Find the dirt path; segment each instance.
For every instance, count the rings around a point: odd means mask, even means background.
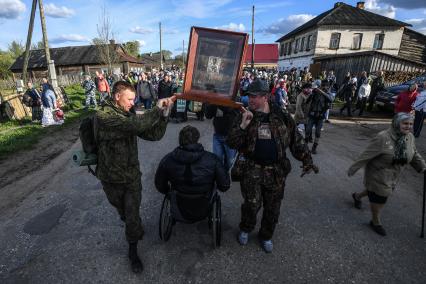
[[[7,157],[0,159],[0,190],[10,184],[18,181],[34,172],[43,168],[63,152],[70,148],[75,143],[78,138],[78,132],[79,122],[75,122],[59,129],[54,126],[49,127],[43,137],[29,150],[21,151],[17,153],[9,155]],[[31,190],[32,186],[28,186],[11,192],[10,201],[20,197],[26,196]]]

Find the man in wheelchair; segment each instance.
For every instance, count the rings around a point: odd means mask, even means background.
[[[170,198],[171,208],[171,213],[174,220],[190,223],[200,221],[208,217],[216,197],[216,189],[223,192],[229,189],[230,185],[230,178],[222,163],[216,155],[204,150],[203,146],[198,142],[200,134],[197,128],[187,125],[179,132],[179,146],[162,159],[155,174],[155,185],[158,191],[164,194],[168,194]]]

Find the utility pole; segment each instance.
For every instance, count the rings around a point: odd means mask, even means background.
[[[29,54],[31,46],[32,35],[34,24],[35,12],[36,10],[37,0],[33,0],[32,3],[32,7],[29,25],[27,37],[25,54],[24,55],[24,61],[22,73],[22,77],[24,84],[24,86],[26,86],[27,80],[27,71],[29,58]]]
[[[252,9],[252,55],[251,68],[254,69],[254,52],[255,48],[254,33],[254,15],[255,7],[253,4]]]
[[[185,67],[184,51],[184,40],[183,40],[182,55],[182,61],[183,65],[181,66],[183,66],[182,69],[186,68]]]
[[[160,42],[160,69],[163,69],[163,61],[162,46],[162,31],[161,22],[159,22],[159,26]]]
[[[56,72],[55,68],[54,63],[50,58],[50,54],[47,35],[45,18],[44,14],[44,10],[42,0],[38,0],[39,6],[41,23],[45,53],[47,64],[49,76],[49,79],[53,87],[58,87],[57,83]]]

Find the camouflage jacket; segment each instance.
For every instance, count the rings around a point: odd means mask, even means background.
[[[275,107],[271,107],[270,120],[270,124],[272,135],[276,143],[279,163],[284,169],[287,174],[290,171],[291,167],[286,155],[286,149],[289,148],[293,156],[298,160],[303,162],[303,165],[312,165],[312,160],[310,151],[308,147],[305,143],[302,135],[296,127],[295,121],[287,111]],[[250,159],[254,151],[257,138],[258,129],[261,124],[261,116],[265,114],[258,112],[253,112],[253,119],[245,130],[241,129],[240,126],[242,119],[242,113],[235,119],[232,127],[227,136],[227,144],[232,148],[236,149]]]
[[[157,107],[145,112],[142,117],[137,117],[135,114],[122,110],[114,105],[111,101],[107,101],[103,107],[97,111],[94,120],[94,129],[96,141],[98,149],[98,162],[96,170],[96,176],[102,181],[113,183],[129,183],[142,176],[141,175],[138,158],[137,136],[145,140],[156,141],[160,140],[165,134],[168,119],[162,116],[162,111]]]
[[[85,91],[85,95],[94,95],[96,91],[96,87],[95,83],[91,80],[85,80],[82,85]]]

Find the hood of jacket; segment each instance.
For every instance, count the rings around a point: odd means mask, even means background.
[[[201,158],[201,157],[204,153],[204,149],[202,145],[198,143],[196,144],[191,144],[177,147],[172,153],[172,155],[173,159],[179,162],[184,164],[193,163]]]

